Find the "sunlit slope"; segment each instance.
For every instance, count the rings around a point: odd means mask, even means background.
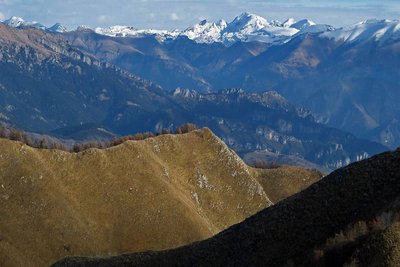
[[[400,266],[399,242],[400,238],[400,203],[399,199],[400,185],[400,149],[392,152],[387,152],[337,170],[306,189],[252,216],[244,221],[229,228],[210,239],[175,249],[158,252],[147,252],[104,258],[88,258],[76,257],[66,258],[51,266],[57,267],[78,266],[84,267],[113,266],[238,266],[311,267],[315,266],[328,267],[334,266],[357,267],[395,267]]]
[[[19,143],[0,139],[0,266],[43,266],[69,255],[104,256],[137,251],[166,249],[207,238],[272,204],[258,180],[258,175],[265,175],[270,171],[250,169],[225,144],[206,128],[185,135],[165,135],[140,141],[129,141],[119,146],[104,150],[91,149],[77,154],[54,150],[38,150]],[[282,167],[282,172],[274,170],[276,177],[287,172]],[[297,176],[296,170],[291,176]]]

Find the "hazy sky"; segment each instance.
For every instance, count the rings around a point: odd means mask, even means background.
[[[302,0],[292,1],[278,0],[267,1],[255,0],[251,1],[231,0],[221,0],[217,1],[205,0],[122,0],[118,1],[104,0],[0,0],[0,21],[13,15],[21,17],[28,21],[38,21],[47,26],[59,22],[70,28],[74,28],[79,25],[95,26],[126,25],[142,28],[171,29],[177,28],[182,29],[195,23],[202,19],[216,20],[222,18],[229,21],[242,12],[246,11],[260,15],[270,20],[274,19],[283,20],[289,17],[297,19],[308,18],[317,22],[340,26],[355,23],[370,18],[377,18],[400,19],[400,0],[368,0],[362,1],[328,0]]]

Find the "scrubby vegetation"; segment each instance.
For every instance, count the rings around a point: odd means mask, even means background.
[[[18,130],[14,128],[0,125],[0,138],[3,138],[16,141],[19,141],[28,145],[35,148],[50,149],[57,149],[66,151],[68,150],[66,146],[60,142],[50,140],[50,139],[46,137],[38,138],[35,139],[28,136],[24,131]]]
[[[70,148],[63,144],[62,142],[53,140],[47,137],[37,138],[33,138],[23,131],[10,127],[0,125],[0,138],[3,138],[16,141],[19,141],[27,145],[35,148],[46,149],[55,149],[77,153],[88,149],[93,148],[103,149],[116,146],[121,144],[129,140],[143,140],[160,135],[171,134],[185,134],[198,129],[196,125],[191,123],[185,123],[178,127],[173,131],[169,129],[163,129],[158,133],[155,134],[151,132],[139,133],[133,135],[129,135],[120,137],[116,137],[109,141],[104,141],[98,140],[90,141],[82,143],[76,143]]]
[[[264,160],[256,160],[254,163],[253,167],[259,169],[276,169],[282,166],[281,164],[274,162],[268,162]]]

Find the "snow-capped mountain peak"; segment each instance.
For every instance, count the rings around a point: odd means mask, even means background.
[[[22,18],[14,16],[12,16],[12,17],[4,21],[4,25],[5,24],[11,27],[15,27],[16,28],[24,25],[25,23],[25,22]]]
[[[276,20],[269,21],[260,16],[246,12],[234,18],[229,24],[224,20],[214,21],[203,20],[196,24],[184,30],[177,30],[171,31],[165,30],[143,29],[138,29],[128,26],[113,26],[106,28],[95,28],[94,31],[98,34],[115,37],[144,36],[153,36],[160,42],[167,40],[173,40],[180,37],[186,37],[198,43],[223,43],[226,45],[231,45],[236,42],[250,42],[254,41],[277,45],[288,42],[299,35],[310,34],[315,34],[323,38],[328,38],[347,43],[374,41],[381,43],[394,40],[400,40],[400,21],[396,20],[368,20],[349,26],[341,28],[335,28],[329,25],[323,24],[317,24],[311,20],[305,19],[297,21],[291,17],[282,23]],[[37,22],[26,22],[22,18],[14,16],[2,22],[11,27],[19,28],[24,27],[32,27],[52,32],[57,32],[62,33],[68,31],[64,26],[58,23],[48,28]],[[87,27],[81,26],[76,30],[93,30]]]
[[[47,31],[54,32],[63,33],[68,31],[66,27],[59,23],[57,23],[52,26],[46,29],[49,30]]]
[[[323,37],[329,38],[349,43],[359,42],[376,41],[382,43],[386,41],[393,40],[400,40],[400,20],[378,20],[374,19],[372,20],[367,20],[348,27],[340,28],[333,31],[325,32],[320,35]]]
[[[316,23],[312,21],[307,19],[302,19],[304,20],[301,20],[297,22],[291,24],[290,27],[293,28],[300,30],[303,30],[311,26],[312,26],[316,25]]]
[[[130,26],[126,26],[116,25],[117,26],[113,26],[106,28],[95,28],[94,31],[98,34],[115,37],[127,37],[144,36],[149,35],[156,36],[156,37],[159,41],[163,41],[167,39],[175,38],[181,33],[177,30],[173,31],[162,30],[146,29],[140,30]]]
[[[217,42],[221,41],[221,32],[227,27],[227,23],[223,20],[219,20],[217,23],[213,22],[210,22],[206,20],[202,20],[202,21],[188,28],[180,33],[181,36],[187,36],[189,39],[194,40],[197,42],[206,43],[210,43]]]
[[[245,12],[235,18],[232,22],[228,24],[226,30],[230,32],[240,32],[245,33],[254,32],[258,30],[262,29],[269,25],[268,21],[264,18],[260,16],[246,12]]]
[[[3,23],[11,27],[17,28],[24,27],[31,27],[43,30],[47,30],[47,28],[43,25],[35,21],[31,22],[27,22],[23,19],[19,17],[13,16],[12,17],[4,21]]]

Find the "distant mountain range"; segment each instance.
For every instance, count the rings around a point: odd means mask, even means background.
[[[249,92],[276,91],[296,105],[305,107],[317,115],[321,122],[354,134],[359,137],[379,142],[388,147],[394,148],[400,145],[400,108],[396,100],[400,98],[399,84],[400,68],[400,21],[369,20],[348,27],[336,28],[324,25],[316,25],[309,21],[296,22],[292,19],[284,23],[270,22],[257,16],[245,13],[238,17],[231,24],[202,22],[171,38],[163,38],[161,33],[141,31],[130,34],[126,33],[126,27],[118,27],[113,29],[124,34],[111,34],[110,30],[91,30],[86,28],[61,34],[75,47],[102,61],[111,63],[130,72],[160,84],[165,89],[173,91],[178,87],[192,89],[202,92],[214,92],[227,88],[241,88]],[[228,30],[233,32],[233,25],[237,26],[231,42],[226,43],[224,35]],[[268,28],[271,32],[265,33]]]
[[[311,33],[317,33],[322,37],[339,41],[352,42],[357,42],[369,40],[378,40],[382,42],[400,38],[400,21],[394,20],[368,20],[350,26],[337,28],[330,25],[322,24],[318,24],[308,19],[297,21],[292,18],[290,18],[283,22],[275,20],[270,21],[260,16],[246,12],[244,12],[229,23],[222,19],[216,22],[204,20],[183,30],[173,30],[173,31],[153,29],[137,29],[133,27],[117,25],[106,28],[95,28],[94,31],[98,34],[115,37],[127,37],[154,36],[161,41],[170,41],[182,37],[186,37],[199,43],[213,43],[220,42],[226,45],[231,45],[237,42],[253,42],[255,41],[272,44],[283,44],[300,35]],[[14,16],[2,23],[12,27],[32,27],[54,32],[58,32],[62,33],[70,31],[64,26],[58,23],[50,27],[47,27],[37,22],[27,22],[22,18]],[[79,26],[76,30],[91,29],[85,26]]]
[[[80,49],[61,35],[30,28],[16,29],[0,24],[0,115],[0,122],[32,132],[55,135],[63,138],[84,139],[99,138],[148,131],[158,132],[165,128],[171,129],[185,122],[190,122],[209,127],[241,155],[260,150],[297,157],[320,165],[323,170],[328,171],[383,151],[385,147],[376,143],[359,139],[354,136],[318,123],[318,119],[305,109],[297,108],[276,92],[248,93],[240,89],[223,90],[217,93],[204,94],[193,90],[179,89],[169,92],[150,82],[141,79],[108,63],[103,62],[87,52]],[[83,31],[91,36],[97,34]]]

